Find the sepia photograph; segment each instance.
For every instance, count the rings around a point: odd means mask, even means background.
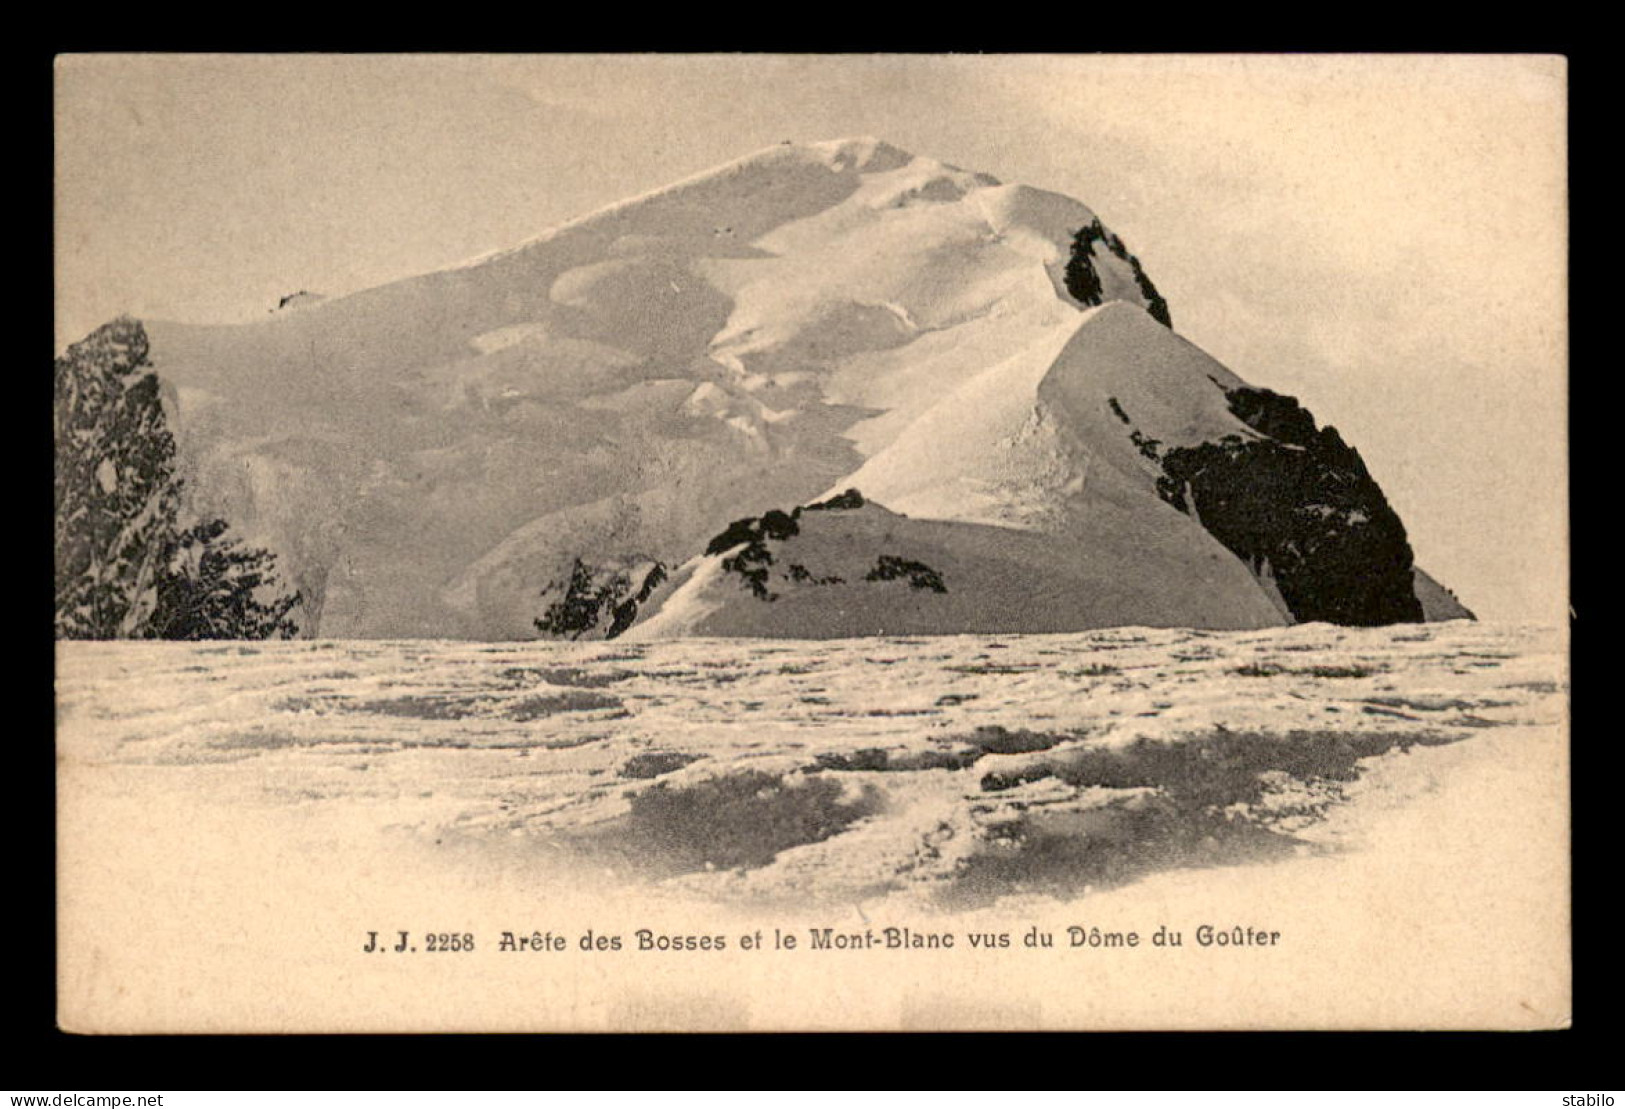
[[[1567,63],[1550,55],[989,54],[62,54],[54,66],[55,708],[58,1024],[72,1033],[1559,1030],[1572,1020],[1570,920]]]

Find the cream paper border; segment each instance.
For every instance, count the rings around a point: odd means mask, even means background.
[[[266,810],[233,810],[152,791],[147,772],[88,758],[66,729],[58,738],[59,1023],[85,1033],[205,1032],[1122,1029],[1532,1029],[1566,1027],[1571,1002],[1567,727],[1526,728],[1504,765],[1482,760],[1387,820],[1381,868],[1358,854],[1280,873],[1248,867],[1216,894],[1207,883],[1196,896],[1176,872],[1069,905],[940,917],[870,916],[863,904],[769,911],[601,894],[588,886],[523,887],[423,862],[389,845]],[[846,933],[894,927],[959,935],[955,950],[809,952],[807,931],[827,926]],[[476,952],[432,958],[361,957],[367,930],[474,933]],[[583,952],[582,933],[632,935],[637,929],[728,938],[725,952]],[[1190,939],[1201,924],[1248,926],[1283,937],[1271,947],[1197,949]],[[1068,927],[1141,935],[1135,950],[1069,946]],[[1540,70],[1561,86],[1563,59],[1482,59],[1485,73]],[[564,951],[495,951],[501,933],[564,937]],[[1563,357],[1530,371],[1530,390],[1561,390]],[[1010,933],[1011,950],[970,951],[963,939],[974,931]],[[1150,944],[1159,926],[1183,930],[1187,946],[1175,953]],[[1032,951],[1021,942],[1031,928],[1057,936],[1057,948]],[[1562,160],[1562,135],[1530,159]],[[796,952],[773,946],[775,932],[801,937]],[[1564,552],[1551,551],[1552,581],[1566,576]],[[740,937],[761,934],[763,949],[741,950]],[[1317,63],[1358,68],[1359,57]],[[1562,321],[1537,322],[1560,337]]]

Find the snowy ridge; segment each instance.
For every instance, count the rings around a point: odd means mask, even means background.
[[[871,503],[852,510],[801,511],[796,535],[771,544],[752,562],[766,572],[760,589],[752,589],[737,548],[699,558],[664,591],[651,596],[645,617],[627,634],[629,640],[681,637],[774,637],[792,632],[801,639],[839,639],[865,636],[1056,631],[1133,624],[1150,627],[1196,626],[1231,630],[1271,627],[1286,623],[1243,567],[1216,546],[1172,574],[1129,573],[1125,560],[1106,548],[1084,549],[1067,537],[967,522],[913,520]],[[1163,553],[1149,550],[1140,556],[1155,562]]]
[[[958,631],[1047,631],[1116,625],[1252,628],[1291,622],[1267,575],[1252,575],[1192,516],[1173,509],[1156,492],[1160,468],[1137,447],[1119,413],[1132,412],[1143,439],[1178,446],[1256,433],[1229,411],[1223,386],[1240,380],[1131,304],[1114,302],[1083,312],[1069,335],[1055,328],[1031,348],[985,370],[936,403],[846,480],[871,500],[855,513],[802,514],[800,534],[784,542],[770,579],[778,596],[768,604],[725,574],[705,573],[655,596],[635,636],[785,634],[814,638]],[[933,567],[947,585],[945,593],[859,584],[877,558],[889,555]],[[842,578],[838,585],[804,583],[801,576]]]
[[[1079,231],[1098,226],[1095,212],[1074,199],[996,180],[868,138],[776,146],[580,217],[507,251],[235,327],[147,327],[195,502],[277,553],[287,578],[307,599],[308,635],[531,638],[544,590],[573,567],[647,560],[678,568],[730,521],[851,487],[909,518],[999,526],[1062,539],[1105,577],[1122,575],[1124,597],[1203,580],[1217,546],[1198,521],[1160,500],[1145,440],[1176,446],[1231,434],[1257,438],[1224,407],[1239,379],[1146,315],[1147,293],[1127,251],[1095,249],[1089,265],[1103,303],[1093,309],[1071,297],[1065,271]],[[1106,608],[1091,619],[1135,623],[1140,613]],[[1251,611],[1255,597],[1220,602],[1226,611]]]
[[[517,245],[484,253],[452,265],[449,270],[471,269],[518,254],[556,239],[565,234],[657,202],[669,202],[737,176],[748,169],[805,166],[819,164],[835,172],[861,171],[870,168],[878,161],[908,160],[911,156],[890,144],[872,137],[858,137],[803,144],[785,143],[767,147],[667,184],[625,198],[566,221]]]

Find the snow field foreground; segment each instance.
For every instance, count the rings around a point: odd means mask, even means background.
[[[806,642],[694,641],[576,645],[474,645],[422,642],[60,645],[59,708],[62,757],[147,788],[228,807],[369,812],[376,835],[407,836],[425,850],[513,852],[722,900],[892,898],[957,909],[1024,895],[1067,898],[1183,867],[1262,862],[1329,850],[1357,837],[1359,821],[1332,819],[1343,811],[1449,785],[1446,770],[1494,738],[1562,722],[1558,653],[1550,633],[1460,623],[1360,631],[1323,626],[1231,633],[1130,629],[1063,635]]]
[[[1567,1013],[1566,675],[1558,630],[1456,622],[1369,630],[1316,625],[1239,632],[1127,629],[1061,635],[499,644],[405,641],[223,644],[60,643],[58,658],[59,844],[65,875],[60,920],[66,1023],[103,1030],[1209,1027],[1245,1000],[1248,1027],[1554,1027]],[[368,930],[451,930],[477,936],[478,951],[459,958],[359,955]],[[885,928],[958,937],[954,950],[887,951]],[[725,950],[676,953],[640,947],[639,935],[723,937]],[[1270,947],[1200,945],[1201,927],[1281,933]],[[504,954],[504,934],[565,937],[567,954]],[[1141,936],[1133,951],[1073,946],[1071,928]],[[811,948],[822,929],[882,937],[876,950]],[[740,936],[799,935],[795,953],[742,950]],[[1007,950],[967,950],[970,933],[1009,936]],[[583,955],[582,937],[620,936],[620,950]],[[1178,952],[1149,944],[1159,926],[1185,934]],[[1023,947],[1029,929],[1051,935],[1052,950]]]

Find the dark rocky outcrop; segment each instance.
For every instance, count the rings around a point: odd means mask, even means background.
[[[798,518],[802,509],[796,508],[790,515],[775,509],[758,518],[746,518],[734,521],[725,531],[712,538],[706,549],[707,555],[717,555],[737,547],[741,549],[723,560],[722,567],[727,572],[739,575],[759,600],[772,601],[777,597],[768,587],[769,568],[776,560],[766,544],[770,540],[784,540],[799,533]]]
[[[175,439],[169,429],[158,379],[153,372],[146,329],[138,320],[120,317],[69,348],[54,364],[55,633],[61,639],[260,639],[292,637],[299,629],[291,614],[302,603],[300,593],[284,593],[275,574],[276,559],[272,551],[242,546],[222,519],[195,519],[185,511],[189,498],[178,469]]]
[[[844,584],[844,579],[837,575],[816,576],[806,566],[799,563],[789,563],[787,570],[787,575],[791,580],[802,584],[825,585]]]
[[[707,543],[706,554],[714,556],[733,551],[722,560],[722,569],[741,578],[746,586],[759,600],[771,602],[779,597],[768,585],[776,559],[769,542],[786,540],[800,533],[800,519],[804,511],[852,511],[864,507],[866,501],[857,489],[850,489],[824,501],[796,507],[790,513],[773,509],[761,516],[736,520]],[[947,593],[940,573],[925,564],[882,553],[863,579],[870,582],[905,581],[911,588]],[[782,575],[784,579],[797,584],[819,586],[845,584],[845,579],[837,575],[818,576],[802,563],[790,562]]]
[[[797,515],[801,511],[813,511],[830,510],[845,511],[854,510],[864,507],[865,499],[857,489],[849,488],[842,493],[823,501],[809,504],[797,510]]]
[[[1234,436],[1198,445],[1151,452],[1164,473],[1157,481],[1158,494],[1170,505],[1197,518],[1210,533],[1260,575],[1269,574],[1294,619],[1363,626],[1422,621],[1424,614],[1413,583],[1413,555],[1403,526],[1359,456],[1331,426],[1318,430],[1312,415],[1292,398],[1261,389],[1241,388],[1227,391],[1230,410],[1261,438]]]
[[[913,589],[928,589],[939,594],[948,592],[940,574],[930,567],[916,561],[907,560],[891,555],[880,555],[876,564],[865,576],[865,581],[882,581],[905,580]]]
[[[1074,234],[1071,251],[1065,270],[1065,282],[1068,293],[1081,304],[1095,307],[1103,302],[1103,286],[1094,265],[1095,243],[1102,243],[1115,256],[1130,266],[1149,315],[1171,329],[1171,314],[1166,300],[1162,297],[1136,257],[1130,253],[1120,237],[1106,230],[1098,218]]]
[[[310,306],[321,302],[327,298],[323,295],[305,290],[300,291],[280,297],[274,312],[292,310]]]
[[[605,639],[616,638],[633,624],[641,606],[668,576],[664,564],[653,560],[637,560],[634,566],[593,566],[576,557],[567,580],[552,582],[542,590],[543,599],[557,595],[534,623],[537,630],[548,636],[576,640],[600,631]],[[639,578],[641,583],[634,587],[633,580]]]
[[[766,544],[771,540],[784,540],[800,533],[799,518],[804,511],[845,511],[863,507],[865,500],[858,490],[850,489],[824,501],[796,507],[789,513],[772,509],[761,517],[748,517],[735,521],[708,542],[704,553],[715,556],[736,548],[742,548],[723,560],[722,567],[726,572],[739,575],[758,600],[773,601],[778,597],[768,586],[770,571],[776,560]],[[790,564],[786,576],[797,583],[818,585],[841,584],[844,580],[835,576],[817,577],[803,565]]]

